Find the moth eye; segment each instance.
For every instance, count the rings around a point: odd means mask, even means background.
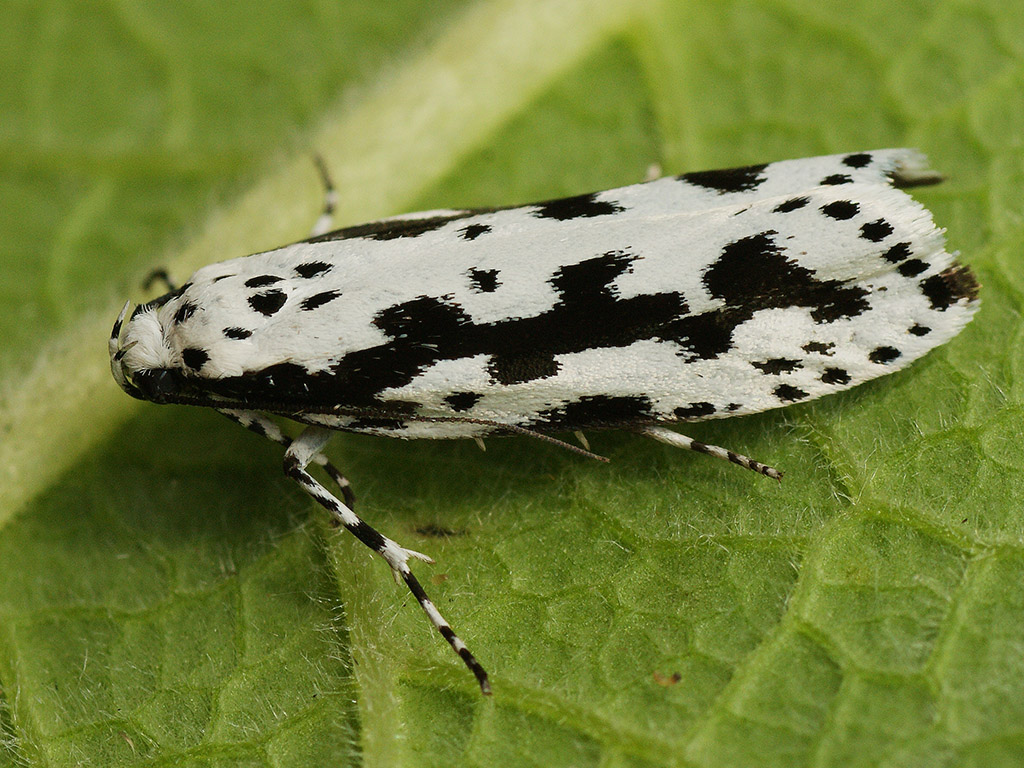
[[[174,371],[167,369],[149,369],[139,371],[133,375],[133,382],[149,400],[158,403],[164,402],[179,391],[179,385],[178,378]]]

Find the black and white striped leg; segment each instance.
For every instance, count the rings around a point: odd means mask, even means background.
[[[152,286],[156,283],[163,283],[167,291],[175,291],[178,287],[165,268],[156,268],[147,275],[142,284],[143,291],[149,291]]]
[[[235,409],[216,409],[221,413],[234,422],[257,434],[283,446],[287,449],[292,444],[292,439],[282,433],[277,424],[259,412]],[[341,492],[346,506],[354,508],[356,497],[348,479],[321,453],[316,455],[312,460],[326,472],[336,484]],[[332,518],[332,522],[338,524],[336,520]]]
[[[716,446],[703,443],[663,427],[653,426],[639,427],[636,432],[672,446],[691,450],[718,458],[730,461],[743,467],[780,481],[783,474],[773,467],[763,464],[738,453]]]
[[[427,555],[405,548],[378,532],[332,495],[305,470],[308,464],[316,459],[333,435],[329,430],[319,427],[308,427],[289,445],[284,457],[284,470],[287,475],[297,481],[304,490],[365,545],[378,554],[388,563],[396,577],[404,581],[432,623],[475,676],[483,694],[490,694],[491,690],[486,672],[437,609],[411,571],[408,561],[412,558],[433,562]]]
[[[333,217],[337,203],[337,193],[330,176],[325,162],[320,155],[315,155],[314,160],[324,188],[324,202],[322,211],[311,231],[309,237],[315,237],[331,231],[333,224]]]

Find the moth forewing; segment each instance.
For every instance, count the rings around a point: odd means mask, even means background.
[[[774,478],[779,471],[732,451],[704,444],[666,429],[665,425],[762,411],[836,392],[901,368],[959,333],[977,308],[977,285],[969,269],[954,262],[929,212],[900,189],[940,180],[913,150],[895,149],[793,160],[732,169],[690,173],[606,191],[508,208],[430,211],[324,232],[299,243],[203,267],[187,283],[116,321],[109,343],[112,371],[119,385],[135,398],[213,407],[251,430],[285,446],[285,471],[342,525],[382,558],[414,594],[429,618],[489,693],[488,676],[421,588],[409,566],[409,559],[430,559],[377,532],[352,512],[354,496],[347,480],[322,454],[332,429],[406,438],[479,438],[492,434],[527,433],[565,445],[550,434],[617,427],[730,461]],[[266,414],[282,414],[309,426],[295,441],[282,433]],[[343,492],[343,503],[306,471],[311,463],[323,467]],[[334,209],[330,184],[319,230]]]

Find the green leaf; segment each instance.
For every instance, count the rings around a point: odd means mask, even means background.
[[[0,765],[248,765],[909,766],[1018,765],[1024,757],[1024,522],[1022,324],[1024,11],[998,0],[823,4],[810,0],[709,4],[615,0],[521,0],[361,3],[160,4],[16,3],[0,10],[1,135],[6,171],[0,179],[0,335]],[[693,437],[740,450],[787,472],[783,485],[627,434],[589,435],[608,467],[520,438],[490,441],[484,455],[471,443],[408,443],[348,434],[336,438],[330,454],[354,482],[364,516],[393,538],[438,560],[417,570],[434,599],[491,673],[495,694],[487,700],[385,567],[326,519],[280,471],[280,451],[209,412],[133,403],[110,381],[104,341],[121,302],[142,299],[141,275],[159,265],[182,277],[199,265],[298,239],[316,216],[319,192],[310,156],[322,152],[339,182],[341,224],[429,206],[509,204],[633,182],[655,161],[671,172],[903,144],[922,148],[950,180],[917,193],[982,280],[982,310],[962,335],[909,369],[832,398],[753,417],[690,426]]]

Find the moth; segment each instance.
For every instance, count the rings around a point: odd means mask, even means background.
[[[127,394],[143,400],[209,407],[285,448],[284,470],[341,525],[384,559],[474,675],[484,693],[491,692],[487,673],[426,595],[409,562],[431,559],[384,536],[356,515],[350,483],[322,453],[334,429],[403,438],[448,439],[519,433],[563,444],[553,434],[615,427],[724,459],[777,479],[779,471],[739,454],[690,439],[665,425],[760,412],[838,392],[902,368],[957,334],[976,311],[978,286],[969,268],[955,262],[929,212],[901,189],[941,181],[912,149],[887,149],[677,175],[611,190],[507,208],[427,211],[326,232],[333,208],[332,188],[315,234],[305,241],[199,268],[187,283],[118,316],[108,342],[112,374]],[[286,417],[306,426],[296,439],[286,436],[269,415]],[[340,489],[341,500],[310,474],[310,465],[320,466]]]

